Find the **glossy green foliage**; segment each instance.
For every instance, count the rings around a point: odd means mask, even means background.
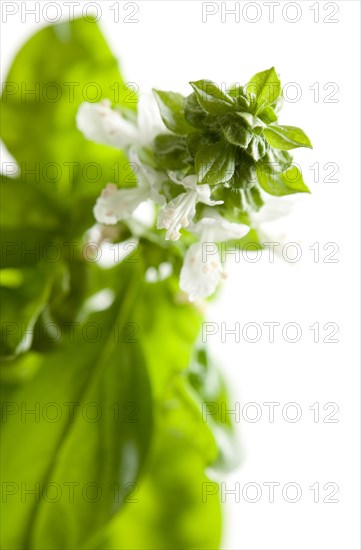
[[[181,163],[175,166],[172,158],[166,159],[161,169],[177,168],[186,172],[197,174],[199,184],[210,184],[213,189],[213,196],[228,203],[228,189],[243,191],[255,188],[258,195],[260,189],[272,195],[280,196],[297,192],[307,192],[309,188],[304,184],[301,174],[296,181],[284,172],[292,163],[292,158],[286,151],[300,147],[311,147],[311,142],[302,130],[295,127],[278,125],[278,113],[282,90],[280,82],[274,67],[254,75],[246,86],[234,86],[227,90],[208,80],[201,80],[190,83],[194,91],[182,100],[181,96],[172,92],[155,92],[164,123],[172,133],[181,136],[183,150]],[[234,208],[239,208],[239,217],[243,217],[248,210],[257,210],[261,204],[245,191],[242,195],[243,204],[231,209],[222,208],[222,214],[230,219],[234,218]],[[188,147],[188,159],[184,146],[185,142]]]
[[[92,208],[99,192],[109,180],[123,186],[130,172],[125,158],[118,150],[88,142],[76,128],[75,119],[79,103],[108,97],[125,108],[135,108],[134,96],[124,83],[117,64],[95,22],[87,18],[42,29],[27,42],[16,57],[8,75],[2,101],[2,139],[21,169],[17,178],[2,176],[1,244],[2,268],[0,272],[1,316],[2,479],[4,492],[2,502],[6,519],[1,534],[2,547],[17,550],[54,549],[163,548],[217,548],[221,540],[221,515],[219,498],[202,503],[202,484],[208,481],[205,471],[208,466],[221,467],[228,461],[220,440],[233,437],[231,427],[215,421],[204,422],[202,416],[204,401],[226,399],[222,379],[217,379],[215,395],[208,396],[206,388],[213,371],[204,362],[201,375],[195,371],[194,349],[203,317],[194,305],[180,302],[178,284],[181,249],[145,234],[130,258],[105,270],[84,251],[88,241],[85,233],[94,223]],[[157,92],[163,118],[174,134],[157,138],[157,162],[165,167],[187,167],[192,157],[187,144],[188,134],[194,132],[183,111],[183,97]],[[145,276],[147,269],[169,261],[174,265],[174,274],[163,281],[148,283]],[[89,162],[98,164],[99,174],[91,183],[83,169]],[[93,81],[102,89],[100,95],[90,99],[91,87]],[[193,143],[197,150],[210,145],[201,132],[201,141]],[[40,93],[24,95],[23,83]],[[130,237],[128,227],[118,227],[124,238]],[[222,171],[233,170],[231,156]],[[53,168],[57,168],[57,178],[49,178]],[[218,436],[224,428],[225,438]]]

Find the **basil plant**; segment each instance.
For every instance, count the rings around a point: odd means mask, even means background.
[[[227,403],[227,390],[219,368],[213,364],[200,340],[205,300],[214,294],[226,274],[218,243],[243,248],[251,243],[262,249],[258,221],[270,198],[309,191],[289,151],[299,147],[312,147],[303,130],[279,122],[282,88],[274,67],[258,73],[245,85],[220,86],[206,79],[190,82],[188,96],[165,90],[135,91],[134,84],[127,84],[96,23],[87,18],[45,27],[29,39],[15,57],[2,89],[2,140],[15,162],[3,163],[1,226],[1,296],[2,502],[3,510],[2,547],[10,549],[169,549],[220,548],[222,532],[221,503],[215,480],[238,464],[239,453],[232,423],[221,416],[221,404]]]

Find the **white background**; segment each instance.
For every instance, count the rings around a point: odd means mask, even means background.
[[[295,263],[282,259],[282,245],[275,249],[281,252],[272,264],[267,252],[254,264],[241,257],[229,260],[227,266],[229,276],[217,300],[209,306],[207,320],[218,324],[218,333],[208,337],[208,344],[228,377],[232,390],[231,407],[240,402],[241,420],[238,424],[243,450],[243,463],[232,475],[222,477],[226,489],[234,489],[239,482],[239,503],[232,494],[226,495],[226,526],[223,548],[260,550],[359,549],[359,363],[358,359],[359,321],[359,192],[360,184],[359,97],[359,33],[360,5],[358,1],[326,2],[275,2],[273,23],[267,2],[211,2],[207,8],[198,1],[150,1],[137,2],[136,24],[123,22],[134,10],[119,3],[120,23],[114,23],[113,2],[97,2],[102,9],[100,24],[129,81],[136,82],[141,89],[154,87],[189,93],[188,81],[209,78],[219,83],[246,82],[256,72],[275,66],[283,83],[298,83],[289,89],[290,99],[302,91],[298,101],[285,101],[280,123],[301,126],[311,138],[315,149],[297,151],[295,157],[313,194],[293,198],[293,215],[267,227],[272,241],[298,242],[303,256]],[[21,22],[22,4],[30,7],[34,2],[18,2],[19,12],[2,25],[2,66],[5,74],[18,47],[47,21],[36,22],[30,14]],[[303,330],[299,342],[291,343],[282,339],[282,328],[292,321]],[[299,502],[291,503],[282,497],[282,487],[292,481],[303,490]],[[251,344],[242,335],[242,328],[252,321],[262,329],[259,341]],[[245,498],[242,494],[243,485],[252,482],[263,490],[258,502],[246,502],[256,495],[251,488]],[[323,411],[323,406],[329,402],[338,404],[337,423],[322,422],[333,407]],[[332,329],[324,330],[325,323],[337,323],[339,343],[323,342]],[[293,416],[296,410],[282,406],[295,401],[303,414],[298,422],[291,422],[281,414]],[[322,502],[333,487],[323,488],[326,483],[338,484],[337,503]],[[230,334],[221,339],[221,322],[228,330],[240,324],[240,343]],[[325,163],[336,163],[338,170],[334,182],[323,181],[332,169],[323,170]],[[270,343],[265,322],[279,322],[274,343]],[[241,410],[244,404],[255,402],[262,416],[258,422],[246,421],[257,413],[255,407]],[[277,402],[274,423],[270,422],[265,402]],[[279,483],[273,503],[269,502],[267,482]],[[335,245],[323,250],[326,243],[336,243],[335,263],[324,261]],[[316,504],[310,487],[316,483],[320,485],[320,502]],[[314,332],[308,328],[316,323],[320,325],[320,343],[314,343]],[[320,422],[314,422],[314,411],[308,408],[319,402]],[[235,8],[239,8],[239,22],[223,10]],[[320,257],[318,263],[310,247],[319,242]],[[319,162],[320,176],[317,183],[311,166]],[[202,22],[205,9],[216,12]],[[69,10],[58,1],[65,18]],[[255,330],[249,329],[248,338],[255,338]],[[50,19],[55,13],[50,7],[46,17]],[[327,16],[339,22],[325,22]],[[315,21],[317,8],[320,22]],[[295,496],[290,488],[288,498]],[[290,328],[289,339],[295,335]],[[335,89],[335,95],[326,98]]]

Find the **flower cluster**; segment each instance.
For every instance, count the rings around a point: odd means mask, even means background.
[[[137,186],[119,189],[114,183],[109,183],[96,202],[94,213],[97,223],[111,225],[129,219],[140,204],[149,200],[157,205],[157,229],[165,231],[165,240],[176,241],[186,232],[195,238],[185,254],[180,277],[180,286],[188,295],[190,300],[206,297],[213,293],[224,274],[220,258],[213,255],[210,260],[203,252],[205,243],[215,243],[244,238],[264,204],[265,193],[278,197],[299,192],[309,192],[300,172],[292,163],[292,158],[288,151],[298,147],[312,147],[309,139],[300,128],[278,125],[278,116],[281,94],[281,86],[276,71],[272,68],[255,75],[246,86],[234,85],[226,92],[208,79],[190,83],[194,91],[187,98],[178,93],[155,90],[152,97],[140,97],[136,116],[131,110],[113,108],[108,100],[97,103],[82,103],[77,114],[77,125],[87,139],[121,149],[125,152],[132,166],[136,168]],[[158,103],[159,111],[154,109]]]

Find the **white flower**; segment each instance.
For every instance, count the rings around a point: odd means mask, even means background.
[[[180,288],[187,293],[190,301],[194,301],[197,299],[204,298],[212,294],[218,285],[223,275],[223,269],[218,252],[213,258],[207,256],[205,261],[203,255],[203,242],[198,242],[190,246],[185,256],[183,265],[180,276]]]
[[[151,199],[162,206],[165,204],[165,197],[159,193],[159,185],[164,174],[157,172],[141,163],[137,154],[135,148],[131,148],[128,155],[134,171],[137,177],[138,183],[137,187],[125,188],[119,189],[116,185],[111,183],[107,185],[96,202],[94,209],[94,215],[98,223],[107,224],[111,225],[129,218],[137,207],[146,200]]]
[[[188,227],[195,215],[197,202],[201,202],[207,205],[212,206],[222,204],[224,201],[215,201],[210,198],[211,191],[209,185],[204,184],[198,185],[196,175],[186,176],[181,182],[173,172],[169,172],[169,176],[172,181],[185,187],[186,191],[173,199],[161,209],[158,216],[157,229],[166,229],[166,240],[178,240],[180,236],[180,229]]]
[[[98,103],[91,103],[85,102],[81,104],[77,112],[76,121],[77,127],[84,135],[88,139],[97,143],[108,145],[121,149],[125,149],[133,145],[140,146],[149,145],[157,134],[164,131],[164,126],[162,122],[156,102],[153,96],[149,94],[140,96],[137,108],[137,115],[135,123],[125,118],[120,111],[112,109],[110,100],[106,99]]]
[[[149,146],[150,144],[158,134],[168,132],[168,131],[163,122],[161,117],[158,105],[154,96],[153,92],[147,92],[140,95],[137,107],[137,123],[139,135],[139,144],[143,146]]]
[[[217,242],[222,242],[227,240],[241,238],[248,233],[249,227],[241,224],[231,223],[218,215],[213,215],[213,218],[203,218],[199,223],[192,227],[192,231],[200,236],[200,241],[190,246],[185,256],[180,275],[180,288],[188,294],[190,301],[209,296],[214,292],[221,280],[225,275],[218,251]]]

